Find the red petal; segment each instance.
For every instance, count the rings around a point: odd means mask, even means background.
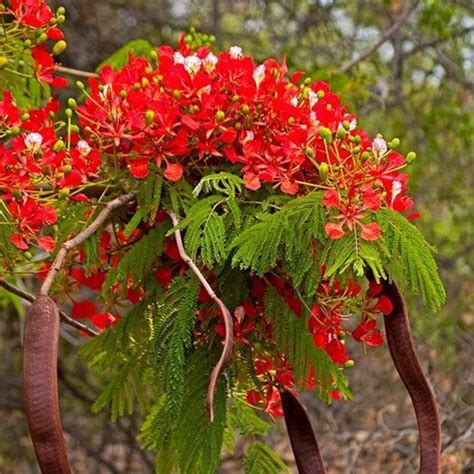
[[[129,163],[128,167],[130,171],[131,174],[137,179],[141,179],[145,178],[148,174],[149,172],[148,163],[149,163],[148,159],[137,159]]]
[[[52,237],[48,236],[44,236],[46,237],[37,237],[37,242],[40,247],[44,250],[48,252],[52,252],[54,250],[55,246],[55,241]]]
[[[24,250],[28,249],[28,245],[20,234],[14,234],[10,236],[10,241],[18,248],[22,250]]]
[[[90,318],[91,316],[95,314],[97,310],[95,305],[89,300],[84,300],[84,301],[76,303],[73,306],[71,314],[73,318],[78,319]]]
[[[164,176],[171,181],[176,181],[180,179],[182,177],[183,173],[183,168],[181,164],[175,163],[176,164],[171,163],[167,163],[167,166],[165,171]]]

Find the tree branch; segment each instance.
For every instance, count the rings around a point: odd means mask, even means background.
[[[107,203],[104,208],[90,225],[73,238],[63,243],[57,254],[52,266],[47,275],[41,287],[39,294],[42,295],[47,295],[52,285],[57,274],[61,269],[64,263],[65,258],[70,250],[80,245],[97,231],[105,222],[112,211],[128,203],[134,199],[135,195],[133,193],[118,197]]]
[[[209,296],[218,306],[223,316],[225,327],[225,338],[223,350],[220,358],[216,365],[212,371],[208,388],[207,399],[207,407],[211,423],[214,419],[214,398],[215,390],[218,378],[224,367],[230,360],[232,356],[233,342],[233,321],[232,316],[229,310],[223,302],[215,293],[210,285],[200,270],[191,258],[187,254],[184,247],[180,230],[176,228],[175,233],[175,238],[180,256],[193,272],[202,284]],[[175,213],[171,211],[167,211],[172,221],[174,227],[178,227],[179,221]]]
[[[9,292],[18,296],[24,300],[33,303],[35,300],[35,296],[27,292],[0,278],[0,286]],[[95,336],[99,334],[99,333],[85,325],[71,318],[66,312],[59,310],[62,321],[78,330],[85,332],[91,336]]]
[[[97,78],[100,76],[96,73],[79,70],[76,69],[63,66],[57,66],[57,71],[62,73],[67,74],[78,77],[89,78]]]
[[[406,22],[419,3],[419,0],[415,0],[415,2],[405,10],[405,11],[396,22],[391,25],[387,30],[385,30],[375,44],[370,47],[364,52],[359,56],[350,61],[341,67],[340,72],[348,73],[352,68],[369,57],[375,52],[401,28]]]

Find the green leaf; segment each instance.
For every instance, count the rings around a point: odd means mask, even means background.
[[[271,474],[290,473],[290,470],[278,454],[267,445],[259,441],[256,441],[250,445],[244,457],[245,474]]]
[[[96,70],[100,71],[104,66],[109,65],[115,70],[119,69],[128,64],[130,52],[136,57],[143,56],[147,57],[151,52],[153,50],[153,46],[147,41],[142,39],[134,39],[129,42],[116,51],[104,61],[100,63]]]

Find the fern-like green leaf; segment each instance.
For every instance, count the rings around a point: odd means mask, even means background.
[[[415,226],[408,221],[404,216],[390,209],[386,209],[378,212],[378,220],[382,228],[383,236],[390,255],[385,261],[385,266],[391,278],[397,281],[403,291],[412,296],[421,296],[425,307],[431,311],[438,311],[444,302],[446,297],[445,289],[440,279],[433,254],[435,249],[427,243],[425,239]]]
[[[290,472],[287,466],[278,454],[271,448],[267,445],[259,441],[256,441],[249,446],[244,458],[245,474],[273,474],[290,473]]]

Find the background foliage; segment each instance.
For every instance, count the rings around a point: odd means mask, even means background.
[[[316,78],[328,80],[332,88],[355,110],[368,130],[402,138],[402,151],[416,150],[418,158],[411,168],[411,189],[422,217],[416,224],[431,243],[437,246],[440,269],[448,294],[448,303],[439,315],[421,315],[413,307],[412,318],[421,342],[420,347],[442,403],[445,434],[444,465],[446,472],[469,472],[473,465],[469,458],[473,426],[466,423],[472,413],[472,369],[472,341],[474,281],[472,277],[474,206],[472,160],[474,145],[474,8],[470,0],[278,0],[155,0],[117,0],[113,1],[68,0],[50,2],[54,6],[64,5],[69,15],[64,29],[70,46],[62,57],[66,66],[93,70],[108,56],[129,40],[143,38],[153,44],[176,42],[178,33],[191,27],[216,36],[216,46],[225,48],[237,43],[258,60],[270,56],[288,55],[290,69],[303,69]],[[414,464],[413,419],[409,413],[400,420],[396,412],[406,406],[403,391],[389,389],[394,372],[382,348],[379,356],[373,355],[354,369],[355,390],[364,399],[331,409],[313,403],[315,416],[324,422],[319,430],[328,437],[323,449],[333,472],[367,472],[368,466],[393,466],[393,472],[412,472]],[[134,436],[137,420],[124,418],[116,429],[107,420],[88,416],[89,404],[99,391],[99,383],[73,358],[78,340],[64,332],[63,363],[61,370],[64,397],[65,426],[69,440],[76,448],[77,472],[151,472],[152,464],[145,454],[139,454]],[[0,349],[0,376],[6,391],[0,406],[0,422],[15,429],[21,442],[0,441],[0,472],[29,472],[33,464],[18,401],[19,325],[12,304],[2,311]],[[222,472],[232,472],[232,459],[239,456],[239,446],[223,465]],[[272,439],[276,450],[286,453],[284,441]],[[366,382],[362,375],[373,370],[374,379]],[[375,416],[381,410],[388,414],[386,418]],[[365,57],[351,68],[353,59]],[[371,47],[386,38],[377,50]],[[252,467],[250,455],[244,462]],[[252,451],[263,449],[256,443]],[[148,48],[142,41],[138,47]]]

